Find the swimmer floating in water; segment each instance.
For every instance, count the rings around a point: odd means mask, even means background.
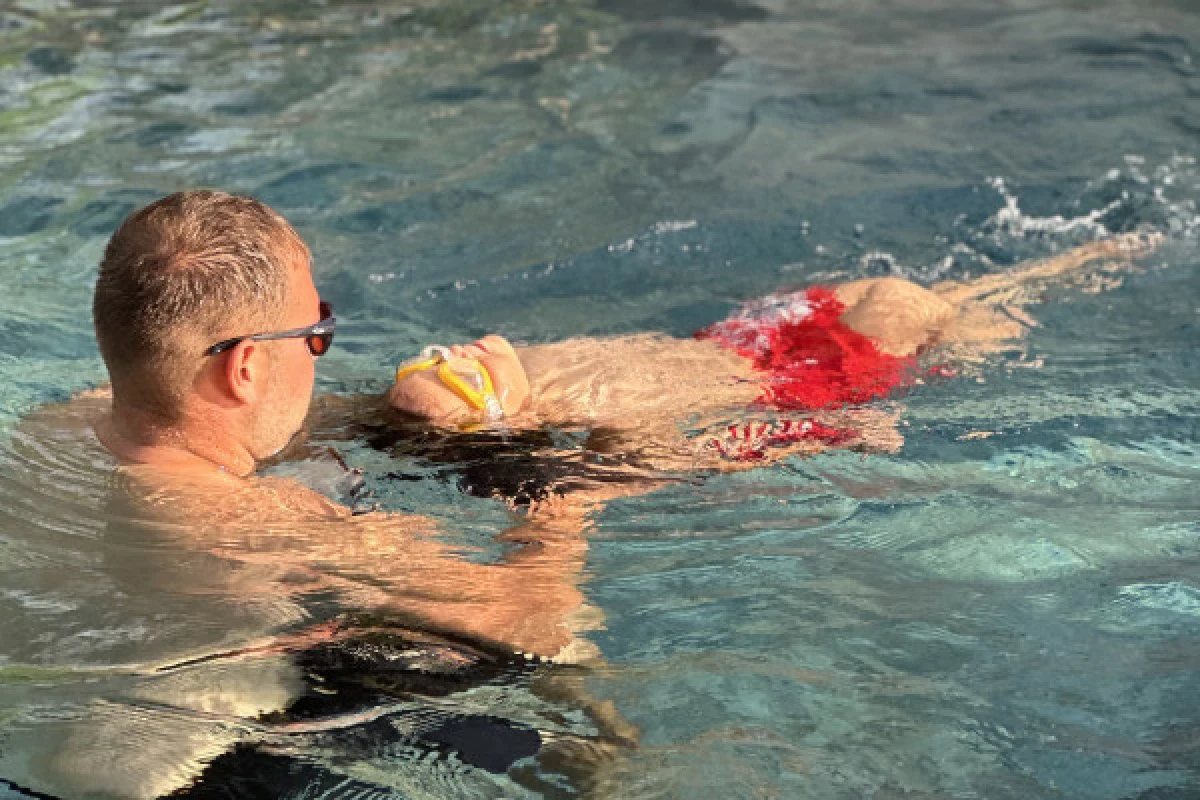
[[[895,408],[879,404],[933,363],[962,363],[1005,345],[1032,324],[1022,310],[1047,285],[1092,281],[1101,285],[1156,243],[1150,237],[1118,237],[981,280],[924,288],[891,278],[768,297],[690,340],[650,334],[515,348],[499,337],[428,352],[400,369],[385,404],[426,434],[462,440],[461,425],[495,431],[484,445],[510,440],[546,441],[548,429],[583,431],[590,469],[583,479],[556,480],[499,539],[518,545],[481,564],[428,519],[401,511],[357,514],[291,479],[255,475],[256,465],[290,441],[308,411],[316,358],[327,350],[334,321],[313,284],[307,247],[281,217],[252,199],[201,190],[165,197],[131,216],[112,237],[97,281],[95,319],[113,390],[94,392],[26,416],[13,440],[16,454],[40,486],[78,481],[57,457],[73,448],[100,471],[96,501],[108,507],[105,539],[119,543],[122,568],[139,542],[148,560],[132,588],[173,597],[214,597],[213,609],[261,607],[272,623],[258,640],[214,624],[214,643],[190,645],[156,663],[155,674],[183,675],[190,665],[241,663],[253,652],[285,655],[275,672],[246,665],[262,683],[246,689],[200,676],[190,693],[169,682],[125,713],[106,701],[51,738],[44,782],[64,795],[158,796],[188,785],[209,760],[253,746],[263,736],[293,737],[312,697],[328,698],[342,669],[384,695],[403,686],[384,682],[352,654],[384,637],[375,669],[391,669],[391,654],[446,652],[442,665],[454,677],[471,658],[526,664],[530,655],[584,663],[601,657],[585,634],[603,617],[584,603],[585,536],[594,502],[650,490],[694,469],[740,469],[833,446],[892,452],[900,446]],[[136,758],[112,758],[113,731],[140,729],[146,700],[180,708],[178,719],[207,719],[220,735],[192,737],[182,744],[142,736]],[[580,747],[637,740],[611,704],[588,697],[578,676],[547,670],[537,693],[558,696],[593,721],[603,740]],[[326,419],[344,418],[381,404],[376,398],[322,399]],[[568,740],[544,719],[548,759]],[[309,677],[333,659],[310,693],[292,670]],[[356,710],[328,722],[357,732]],[[488,453],[492,471],[508,469],[501,454]],[[572,764],[604,763],[598,756],[564,759]],[[378,425],[372,435],[411,433]],[[213,709],[227,709],[233,724],[213,716]]]
[[[588,446],[645,476],[641,489],[653,486],[658,472],[687,469],[741,469],[795,454],[811,454],[833,446],[892,453],[902,444],[894,408],[873,404],[918,381],[932,369],[946,375],[1018,340],[1033,322],[1022,309],[1053,284],[1086,283],[1097,285],[1157,244],[1155,237],[1130,234],[1096,242],[1035,264],[965,282],[944,282],[927,289],[900,278],[878,278],[773,295],[746,305],[732,316],[683,340],[659,334],[574,339],[546,345],[515,347],[497,334],[465,346],[432,347],[399,368],[386,402],[394,409],[445,428],[491,426],[516,431],[544,426],[580,427],[595,433]],[[637,491],[627,483],[609,494]]]

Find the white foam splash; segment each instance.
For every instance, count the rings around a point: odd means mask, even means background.
[[[953,255],[948,255],[928,266],[924,267],[908,266],[903,264],[891,253],[880,250],[873,250],[860,255],[858,263],[859,272],[866,273],[881,264],[886,268],[888,274],[920,282],[928,283],[940,280],[956,263]]]
[[[656,222],[643,232],[617,243],[611,243],[607,246],[607,250],[612,253],[628,253],[637,247],[645,245],[655,246],[655,240],[663,235],[677,233],[697,228],[699,222],[693,218],[689,220],[664,220]],[[697,244],[694,249],[699,252],[703,252],[704,248]],[[688,246],[684,246],[683,250],[688,251]]]
[[[903,270],[895,256],[887,252],[878,250],[874,250],[863,254],[859,259],[859,268],[864,271],[869,270],[873,265],[881,264],[885,265],[890,274],[902,274]]]
[[[984,222],[985,228],[1019,238],[1025,237],[1028,233],[1051,234],[1067,234],[1083,231],[1100,238],[1111,235],[1110,231],[1100,220],[1122,205],[1122,200],[1115,200],[1104,206],[1078,217],[1070,218],[1060,215],[1037,217],[1026,214],[1020,210],[1018,197],[1007,189],[1005,181],[1002,177],[993,177],[989,182],[1004,200],[1005,206]]]
[[[1195,157],[1176,155],[1154,166],[1144,156],[1129,154],[1123,157],[1123,165],[1109,169],[1098,178],[1086,184],[1083,194],[1074,204],[1086,208],[1090,192],[1108,200],[1076,215],[1056,214],[1048,216],[1035,216],[1022,210],[1019,197],[1003,176],[989,178],[988,183],[1002,198],[1003,206],[960,241],[953,244],[947,257],[951,263],[975,264],[991,270],[997,253],[1006,253],[1012,261],[1039,257],[1063,248],[1109,237],[1128,228],[1132,217],[1137,230],[1146,233],[1159,233],[1178,243],[1194,242],[1200,235],[1200,215],[1196,212],[1200,179]],[[898,266],[899,274],[921,280],[924,276],[922,270]],[[943,273],[950,268],[944,260],[938,272]],[[965,214],[954,222],[961,227],[966,219]]]
[[[675,221],[667,220],[656,222],[653,226],[653,232],[658,235],[683,231],[696,228],[698,224],[697,220],[681,220]]]

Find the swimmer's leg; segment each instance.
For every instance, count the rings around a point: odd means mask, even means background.
[[[1164,238],[1159,234],[1130,233],[1087,244],[1050,258],[1019,265],[1009,270],[964,282],[949,281],[933,285],[932,291],[951,304],[960,307],[968,303],[1007,304],[1018,306],[1037,301],[1039,294],[1052,286],[1060,286],[1092,278],[1098,273],[1128,269],[1134,259],[1143,257],[1154,251]]]
[[[1163,238],[1156,234],[1125,234],[1082,246],[1056,256],[965,282],[946,282],[935,285],[931,291],[957,310],[952,322],[941,332],[940,341],[954,355],[969,360],[1002,349],[1037,324],[1023,309],[1039,301],[1051,287],[1080,286],[1085,291],[1097,291],[1119,286],[1121,273],[1131,268],[1134,260],[1153,251]]]
[[[1087,290],[1110,288],[1120,282],[1116,274],[1129,268],[1135,258],[1151,253],[1163,237],[1151,234],[1126,234],[1082,246],[1053,257],[966,282],[944,282],[927,289],[903,279],[891,277],[858,280],[835,287],[837,296],[846,308],[840,320],[850,328],[871,338],[884,353],[902,356],[913,355],[934,344],[948,345],[961,356],[972,357],[1000,348],[1003,343],[1020,338],[1035,323],[1022,309],[1035,302],[1052,286],[1081,285]]]

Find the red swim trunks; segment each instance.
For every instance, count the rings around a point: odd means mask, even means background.
[[[758,403],[786,411],[811,411],[860,404],[886,395],[908,382],[914,359],[883,354],[869,338],[851,329],[839,320],[845,309],[831,288],[813,287],[803,291],[770,295],[748,304],[727,319],[698,331],[696,337],[716,341],[751,361],[764,374]],[[764,459],[767,449],[802,440],[816,440],[835,447],[857,437],[856,431],[829,427],[809,418],[797,425],[792,422],[731,425],[728,435],[710,442],[725,458],[744,461]]]
[[[914,360],[882,353],[869,338],[849,328],[839,320],[845,308],[831,288],[814,286],[804,291],[772,295],[750,303],[724,321],[704,328],[695,337],[714,340],[751,361],[764,374],[759,403],[783,410],[819,410],[863,403],[885,396],[908,381]]]

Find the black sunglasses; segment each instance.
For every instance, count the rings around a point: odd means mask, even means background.
[[[301,328],[276,332],[254,334],[227,339],[212,346],[205,351],[204,356],[216,355],[232,348],[245,340],[262,341],[296,338],[303,338],[312,356],[319,357],[327,353],[332,344],[337,320],[330,303],[321,301],[319,305],[320,320],[312,325]]]

